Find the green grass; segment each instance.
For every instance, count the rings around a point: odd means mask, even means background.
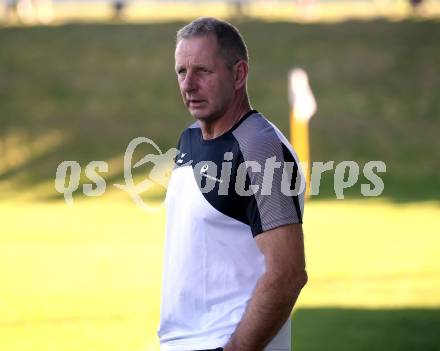
[[[122,351],[135,350],[158,351],[156,332],[159,310],[162,253],[165,221],[163,210],[153,214],[146,214],[116,193],[97,200],[79,200],[71,207],[61,203],[4,202],[0,207],[2,216],[0,244],[0,349],[6,351],[45,350]],[[308,203],[305,216],[305,238],[309,282],[300,297],[294,319],[294,340],[299,350],[333,350],[398,350],[434,350],[439,341],[435,336],[439,316],[440,296],[438,246],[439,207],[434,203],[400,205],[375,201],[323,201]],[[339,306],[329,311],[329,306]]]
[[[293,332],[293,349],[302,351],[321,350],[356,351],[381,350],[393,351],[414,350],[435,351],[440,349],[436,327],[440,322],[440,311],[436,309],[355,309],[329,308],[306,308],[296,311],[293,321],[295,326]]]
[[[7,351],[30,350],[122,350],[137,350],[150,344],[157,345],[155,330],[157,326],[160,296],[160,284],[164,213],[157,215],[146,215],[129,202],[116,199],[112,201],[79,202],[72,207],[59,203],[50,204],[8,203],[1,205],[2,221],[0,246],[0,349]],[[152,345],[149,350],[156,349]]]
[[[437,200],[440,195],[439,153],[440,107],[437,96],[440,85],[440,50],[436,40],[440,35],[439,21],[410,21],[392,22],[377,20],[362,22],[346,22],[335,24],[319,24],[267,23],[252,21],[238,23],[248,43],[251,60],[249,91],[254,107],[263,112],[287,134],[289,109],[286,96],[286,73],[291,67],[300,66],[309,72],[312,86],[318,102],[318,112],[311,122],[311,148],[313,160],[355,160],[362,164],[369,160],[384,160],[387,165],[384,196],[396,201]],[[164,149],[174,146],[180,131],[192,121],[181,104],[173,71],[174,35],[181,23],[149,25],[67,25],[58,27],[0,28],[0,146],[3,153],[0,168],[0,183],[12,182],[16,188],[29,189],[52,181],[56,167],[62,160],[73,159],[84,165],[91,160],[116,160],[119,166],[109,178],[121,179],[121,156],[132,137],[143,135],[153,139]],[[324,176],[321,198],[334,198],[332,176]],[[360,184],[351,191],[351,196],[360,196]],[[46,193],[46,199],[57,195]],[[53,142],[39,142],[48,139]]]
[[[122,156],[129,141],[136,136],[149,136],[164,150],[175,145],[180,131],[192,121],[181,104],[173,71],[174,34],[181,23],[149,25],[67,25],[58,27],[0,28],[0,350],[11,351],[136,351],[156,351],[164,222],[164,211],[146,215],[128,201],[128,195],[110,186],[122,178]],[[440,49],[437,42],[440,32],[439,21],[405,21],[395,22],[377,21],[330,24],[298,24],[245,21],[238,24],[247,40],[251,56],[249,90],[253,105],[288,133],[289,109],[286,96],[286,71],[295,65],[307,69],[318,104],[318,112],[311,122],[312,160],[353,160],[357,161],[384,160],[387,164],[384,196],[371,200],[360,199],[360,182],[348,193],[352,200],[334,201],[332,175],[324,175],[320,200],[307,203],[304,223],[309,283],[302,293],[294,319],[294,343],[297,350],[438,350],[437,326],[439,321],[440,292],[438,246],[440,182],[439,159],[440,105],[437,97],[440,86]],[[109,162],[106,196],[91,201],[78,192],[74,194],[74,206],[68,208],[54,188],[55,167],[63,160],[78,160],[83,168],[91,159]],[[161,199],[161,193],[155,190],[149,198]],[[138,154],[154,151],[144,148]]]

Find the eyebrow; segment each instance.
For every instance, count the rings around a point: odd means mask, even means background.
[[[209,65],[197,64],[190,67],[191,68],[195,70],[205,69],[209,69],[210,68]],[[183,69],[185,69],[187,68],[181,65],[177,65],[176,67],[175,65],[175,71],[178,72]]]

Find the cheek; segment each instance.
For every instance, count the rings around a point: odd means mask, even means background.
[[[228,100],[232,95],[233,97],[233,87],[230,83],[229,81],[220,79],[213,82],[210,86],[211,97],[212,96],[219,100]]]
[[[234,87],[231,81],[229,80],[223,80],[221,83],[219,90],[224,100],[231,100],[234,96]]]
[[[185,98],[185,91],[182,84],[179,82],[179,86],[178,84],[179,90],[183,98]]]

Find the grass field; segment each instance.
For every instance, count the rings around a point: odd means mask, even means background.
[[[164,150],[175,145],[180,131],[191,121],[181,105],[173,71],[173,36],[181,22],[150,25],[68,25],[56,27],[0,28],[0,351],[157,351],[155,332],[158,320],[164,212],[145,214],[129,201],[128,195],[109,186],[122,180],[122,156],[129,141],[136,136],[149,136]],[[382,351],[439,350],[440,292],[439,228],[440,224],[440,106],[437,95],[440,88],[440,23],[436,21],[350,21],[334,24],[267,23],[247,20],[237,23],[247,40],[251,56],[250,96],[255,107],[267,115],[287,134],[289,110],[286,95],[286,73],[293,65],[307,69],[318,104],[318,112],[311,122],[312,159],[317,161],[382,160],[387,164],[384,195],[376,199],[361,198],[359,184],[348,193],[348,200],[335,201],[332,175],[324,175],[320,194],[306,205],[305,226],[309,279],[294,316],[294,343],[297,350],[375,350]],[[62,160],[77,160],[83,168],[91,160],[105,160],[109,165],[107,194],[94,200],[74,193],[74,206],[68,207],[53,187],[56,168]],[[161,192],[149,194],[149,201],[161,198]],[[145,168],[137,176],[145,175]]]
[[[164,149],[175,146],[180,131],[191,122],[180,101],[173,66],[174,35],[181,23],[168,23],[152,25],[68,25],[59,27],[7,28],[0,29],[0,113],[1,119],[0,138],[0,188],[6,195],[12,187],[1,187],[9,183],[15,189],[25,190],[52,183],[56,167],[63,160],[77,160],[84,167],[90,160],[105,160],[111,163],[109,178],[116,180],[122,177],[122,156],[129,141],[136,136],[148,136]],[[267,23],[247,20],[239,24],[248,43],[251,60],[249,91],[255,108],[264,113],[287,133],[289,110],[286,94],[287,71],[294,66],[304,67],[309,73],[312,87],[318,101],[318,112],[311,122],[312,160],[353,160],[362,163],[371,160],[384,160],[389,167],[384,177],[386,185],[384,196],[395,201],[436,200],[440,198],[440,140],[437,136],[440,129],[440,108],[437,95],[440,84],[440,50],[436,40],[440,35],[440,24],[435,21],[404,21],[396,23],[378,20],[369,22],[345,22],[337,24],[319,24]],[[332,177],[324,176],[321,197],[334,198]],[[355,186],[351,195],[360,196],[360,186]]]
[[[156,328],[158,320],[164,217],[164,211],[154,215],[145,214],[128,201],[114,201],[106,197],[92,201],[80,201],[72,208],[60,203],[3,203],[0,207],[2,215],[2,232],[0,246],[0,349],[9,351],[28,350],[107,350],[157,350]],[[325,201],[308,203],[305,221],[306,244],[310,281],[300,299],[295,317],[294,342],[300,350],[322,350],[322,338],[328,338],[326,350],[381,350],[415,350],[433,350],[440,346],[435,334],[440,318],[440,264],[437,247],[440,210],[438,204],[399,205],[375,201]]]

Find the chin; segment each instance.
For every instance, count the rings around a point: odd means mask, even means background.
[[[212,119],[212,115],[206,112],[195,110],[197,111],[193,111],[189,110],[190,113],[195,119],[200,120],[206,120],[204,121],[210,120]]]
[[[195,119],[206,122],[214,121],[218,119],[222,116],[222,114],[218,112],[212,111],[192,110],[194,111],[189,110],[190,113]]]

